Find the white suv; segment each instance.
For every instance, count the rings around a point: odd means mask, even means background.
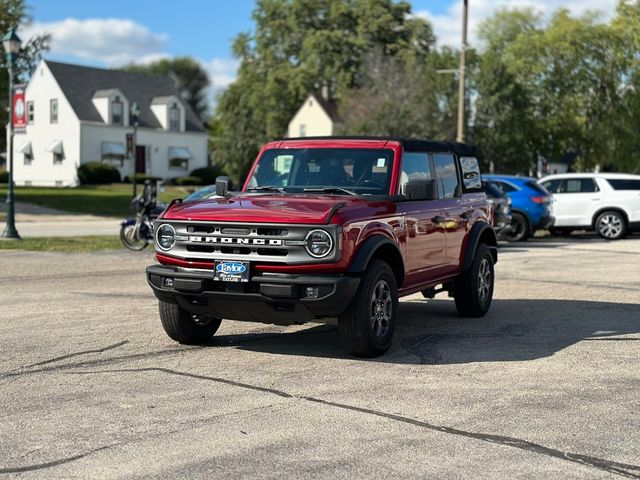
[[[552,231],[566,233],[579,229],[594,229],[603,238],[613,240],[622,238],[630,230],[640,230],[640,175],[605,173],[588,173],[582,174],[569,173],[550,175],[537,181],[553,194],[555,222]]]

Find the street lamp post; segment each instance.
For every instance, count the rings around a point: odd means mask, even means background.
[[[136,181],[137,167],[137,129],[139,122],[140,109],[136,101],[130,106],[130,119],[133,126],[132,156],[133,170],[133,175],[132,179],[133,187],[133,197],[135,198],[137,195],[137,185]]]
[[[467,47],[467,32],[468,10],[468,0],[464,0],[463,3],[462,42],[460,53],[459,76],[458,112],[457,117],[457,136],[456,140],[459,142],[464,142],[464,118],[465,96],[466,51]]]
[[[3,38],[2,41],[7,57],[9,81],[8,105],[9,115],[8,127],[9,131],[7,148],[9,169],[8,174],[7,213],[6,226],[1,236],[10,239],[21,239],[16,229],[15,224],[14,193],[13,175],[14,171],[13,160],[13,142],[14,138],[13,125],[13,80],[15,59],[21,47],[21,42],[13,27]]]

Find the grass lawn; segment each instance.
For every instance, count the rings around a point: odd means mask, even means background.
[[[131,215],[130,201],[132,197],[132,184],[112,184],[107,185],[66,188],[34,187],[16,187],[15,192],[16,201],[22,201],[70,212],[75,213],[120,217],[126,217]],[[188,187],[166,186],[159,196],[161,201],[167,202],[175,198],[180,198],[199,187]],[[6,197],[6,185],[0,185],[0,197]],[[138,184],[138,194],[143,187]]]
[[[19,250],[38,251],[61,252],[69,252],[73,253],[112,249],[119,249],[124,248],[122,245],[118,236],[85,236],[81,237],[44,237],[24,238],[20,240],[0,240],[0,250]]]

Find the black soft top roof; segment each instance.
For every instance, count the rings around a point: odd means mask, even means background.
[[[283,138],[275,139],[281,141],[327,140],[362,140],[395,141],[400,143],[406,151],[448,152],[455,153],[459,155],[476,155],[476,147],[465,143],[440,141],[420,139],[411,139],[395,137],[373,136],[311,136],[307,137]]]

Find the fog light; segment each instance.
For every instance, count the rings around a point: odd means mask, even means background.
[[[304,291],[306,299],[307,298],[317,298],[318,296],[318,287],[305,287],[305,291]]]
[[[163,282],[165,287],[169,287],[170,288],[174,286],[174,279],[172,278],[165,277]]]

